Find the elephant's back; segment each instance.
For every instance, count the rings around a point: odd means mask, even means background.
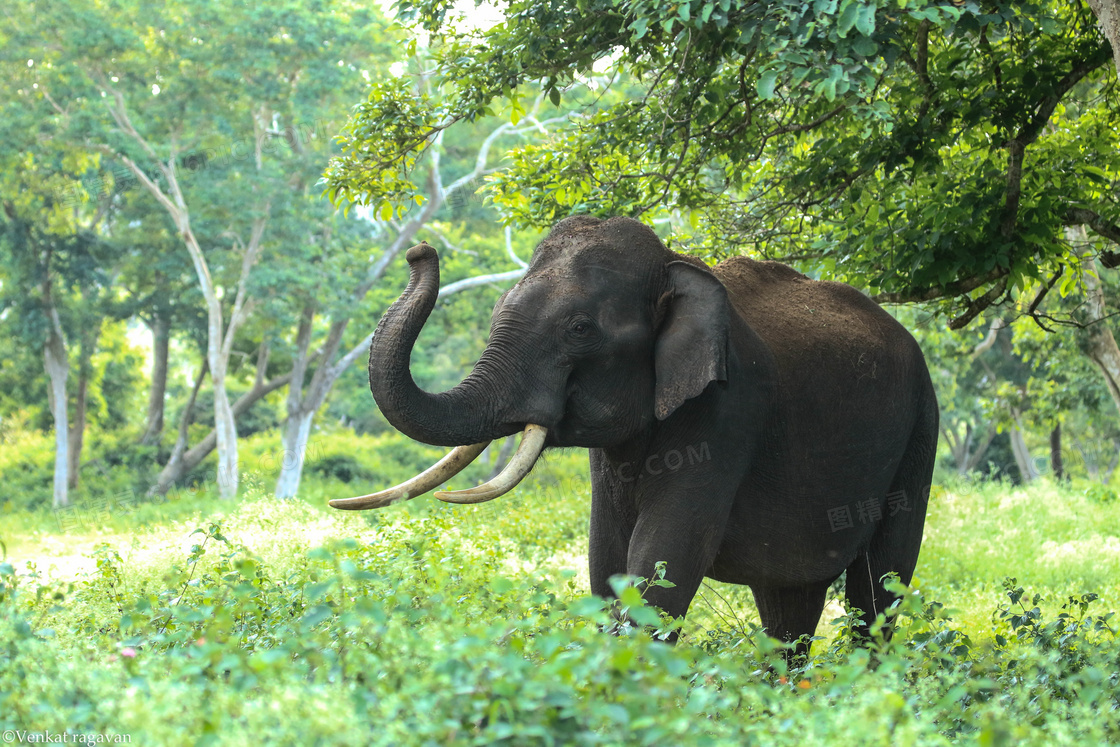
[[[811,364],[813,358],[826,353],[844,358],[850,353],[895,352],[911,352],[917,347],[911,335],[880,306],[852,287],[842,283],[813,280],[786,265],[771,261],[757,261],[742,256],[722,261],[713,271],[726,287],[732,304],[741,316],[768,345],[780,364]]]
[[[718,265],[714,271],[727,288],[733,306],[770,351],[776,369],[778,410],[792,421],[781,426],[794,443],[810,443],[820,429],[864,434],[852,443],[879,442],[885,450],[892,439],[904,445],[923,401],[933,401],[932,386],[921,350],[910,333],[880,306],[847,284],[813,280],[780,263],[733,258]]]

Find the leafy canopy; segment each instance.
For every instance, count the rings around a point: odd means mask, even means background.
[[[415,195],[410,170],[431,141],[453,123],[507,110],[513,120],[525,109],[522,101],[538,84],[556,106],[599,73],[610,77],[611,86],[571,116],[568,127],[549,141],[515,150],[509,169],[491,178],[490,195],[512,222],[542,227],[572,213],[624,214],[651,220],[668,217],[686,250],[717,256],[747,251],[798,262],[805,269],[852,282],[890,302],[962,297],[965,324],[1005,292],[1025,294],[1060,270],[1072,278],[1076,260],[1061,234],[1063,226],[1085,222],[1114,241],[1119,239],[1117,93],[1109,46],[1083,3],[898,0],[737,1],[565,0],[543,4],[522,0],[504,3],[505,21],[483,32],[454,25],[450,3],[404,1],[397,11],[431,47],[440,80],[419,94],[400,78],[377,79],[344,133],[344,153],[327,172],[333,200],[402,206]]]

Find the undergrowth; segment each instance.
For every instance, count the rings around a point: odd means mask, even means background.
[[[747,588],[706,583],[683,624],[663,619],[645,603],[643,590],[666,579],[615,579],[616,604],[589,596],[586,572],[588,493],[584,453],[552,454],[516,492],[490,503],[460,508],[423,498],[381,511],[357,514],[325,509],[325,500],[377,488],[387,468],[404,473],[431,455],[386,451],[372,468],[362,441],[324,442],[320,469],[308,471],[298,501],[275,501],[264,486],[233,502],[218,501],[205,487],[163,504],[146,498],[122,512],[115,505],[77,526],[42,508],[4,509],[0,545],[0,733],[129,736],[133,744],[354,744],[416,745],[563,744],[861,744],[1120,744],[1120,645],[1117,640],[1120,503],[1073,486],[952,485],[934,490],[918,572],[910,587],[892,584],[900,602],[888,611],[896,633],[884,639],[881,620],[865,645],[852,638],[858,615],[832,603],[821,621],[810,659],[787,666],[784,645],[763,635]],[[658,640],[675,628],[682,637],[675,647]],[[263,440],[251,447],[266,456],[273,444]]]
[[[1098,611],[1093,592],[1065,599],[1056,614],[1043,613],[1041,599],[1007,578],[984,631],[963,631],[944,606],[895,581],[900,601],[889,613],[897,630],[888,642],[877,625],[869,646],[853,644],[854,612],[834,620],[831,642],[806,662],[787,668],[782,645],[756,629],[695,632],[674,647],[656,640],[670,625],[645,603],[639,579],[616,579],[617,608],[580,592],[570,571],[504,576],[501,555],[478,552],[447,511],[380,522],[368,540],[342,539],[294,556],[286,569],[262,559],[215,521],[194,530],[191,547],[160,574],[136,573],[112,546],[95,549],[95,569],[76,583],[47,582],[34,567],[18,570],[8,561],[0,566],[0,729],[125,734],[142,744],[338,743],[411,744],[807,744],[934,744],[960,740],[982,744],[1043,743],[1112,743],[1120,741],[1120,655],[1112,613]]]

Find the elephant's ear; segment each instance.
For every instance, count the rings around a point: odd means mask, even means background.
[[[663,319],[655,345],[655,372],[656,376],[655,415],[660,420],[667,419],[684,401],[699,395],[711,381],[726,381],[729,316],[727,292],[721,282],[710,272],[683,261],[668,263],[669,285]]]

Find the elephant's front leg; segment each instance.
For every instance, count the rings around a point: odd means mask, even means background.
[[[672,582],[672,587],[652,586],[645,590],[644,599],[673,617],[684,617],[706,574],[713,564],[722,542],[732,500],[705,494],[704,489],[678,487],[664,490],[657,496],[642,502],[629,547],[626,566],[628,574],[649,579],[654,577],[658,562],[665,561],[665,580]]]
[[[589,540],[589,575],[592,594],[607,598],[614,596],[609,582],[610,577],[626,573],[630,540],[636,519],[636,514],[627,502],[630,497],[625,489],[625,482],[621,480],[600,450],[590,449],[590,470],[592,486],[592,501]]]
[[[650,586],[644,590],[644,599],[675,618],[684,615],[720,548],[734,497],[733,483],[728,479],[717,485],[703,469],[709,459],[677,460],[675,455],[687,452],[670,449],[667,468],[659,463],[661,458],[643,457],[641,461],[612,462],[597,450],[592,450],[591,467],[593,490],[589,554],[591,589],[598,596],[613,597],[608,578],[622,573],[647,579],[655,578],[657,563],[666,562],[666,578],[673,586]]]

